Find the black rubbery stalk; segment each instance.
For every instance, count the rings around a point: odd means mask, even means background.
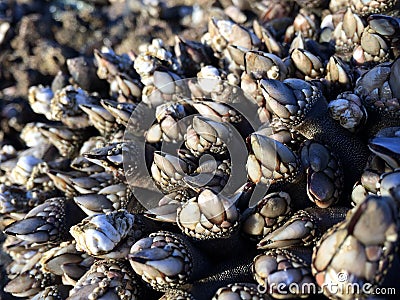
[[[331,118],[327,111],[327,101],[322,97],[311,109],[302,123],[294,128],[296,130],[308,139],[313,139],[319,142],[329,145],[339,157],[343,165],[344,169],[345,190],[350,191],[353,185],[360,177],[366,164],[369,153],[366,145],[359,139],[342,127]]]

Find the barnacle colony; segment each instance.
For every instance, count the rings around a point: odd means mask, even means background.
[[[272,1],[182,5],[154,1],[126,7],[147,25],[136,29],[135,34],[150,28],[151,40],[125,53],[100,46],[85,58],[82,51],[75,57],[67,59],[52,83],[32,83],[21,99],[14,99],[9,90],[2,88],[0,150],[0,225],[6,236],[2,248],[12,258],[6,268],[8,280],[3,291],[16,297],[39,299],[248,299],[318,297],[308,292],[285,293],[272,287],[281,284],[303,286],[310,284],[321,287],[325,296],[332,299],[368,298],[364,290],[351,295],[344,287],[349,284],[400,288],[394,273],[399,268],[397,248],[399,227],[398,208],[400,186],[399,131],[399,78],[398,38],[399,34],[398,1]],[[154,38],[159,25],[171,30],[174,18],[181,22],[177,36],[170,41]],[[36,23],[27,17],[21,21],[23,30]],[[343,288],[336,292],[327,286],[331,282]],[[6,14],[16,8],[4,3]],[[193,40],[184,37],[189,33],[200,38]],[[27,52],[37,53],[26,42]],[[2,69],[0,76],[9,76]]]

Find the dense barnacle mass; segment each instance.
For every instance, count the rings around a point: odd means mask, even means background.
[[[399,294],[400,168],[400,0],[372,0],[218,0],[210,1],[178,0],[112,0],[79,1],[0,0],[0,299],[158,299],[162,300],[255,299],[374,299],[378,290]]]

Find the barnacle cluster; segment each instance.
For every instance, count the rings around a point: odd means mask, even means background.
[[[397,274],[400,269],[398,247],[400,227],[400,60],[399,55],[400,17],[398,0],[264,0],[260,1],[122,0],[68,1],[0,0],[0,241],[0,299],[28,298],[33,299],[277,299],[295,298],[364,299],[370,297],[376,288],[400,288]]]

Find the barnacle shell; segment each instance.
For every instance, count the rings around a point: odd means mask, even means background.
[[[78,250],[86,252],[91,255],[113,258],[118,258],[123,257],[128,253],[130,245],[134,242],[135,234],[137,234],[134,227],[135,219],[134,215],[130,214],[124,210],[120,210],[109,213],[94,215],[86,218],[80,223],[70,228],[70,232],[77,242],[76,246]]]
[[[102,260],[94,263],[91,267],[80,279],[76,284],[70,294],[69,300],[88,299],[125,299],[132,300],[139,299],[140,289],[134,275],[130,269],[121,261],[109,260]]]
[[[227,199],[220,195],[216,195],[213,191],[206,189],[200,193],[197,198],[191,199],[180,208],[178,208],[177,217],[177,221],[178,225],[186,235],[199,239],[210,239],[224,237],[228,237],[234,231],[238,224],[239,215],[236,207],[231,199]]]
[[[395,250],[395,242],[398,237],[398,232],[399,222],[396,216],[396,209],[392,200],[388,197],[379,197],[374,195],[370,195],[347,215],[346,219],[329,229],[322,237],[314,249],[312,266],[312,270],[317,282],[321,286],[328,281],[338,285],[340,289],[340,297],[343,299],[349,299],[353,297],[343,288],[346,284],[357,283],[365,284],[369,283],[373,285],[379,284],[383,279],[392,261],[392,257]],[[323,292],[329,295],[333,292],[326,284]],[[344,276],[338,276],[343,273],[347,275]]]
[[[184,241],[178,236],[169,232],[160,231],[149,235],[149,236],[138,241],[132,246],[129,257],[131,265],[135,272],[139,275],[155,289],[163,291],[183,285],[187,282],[192,272],[192,257]]]

